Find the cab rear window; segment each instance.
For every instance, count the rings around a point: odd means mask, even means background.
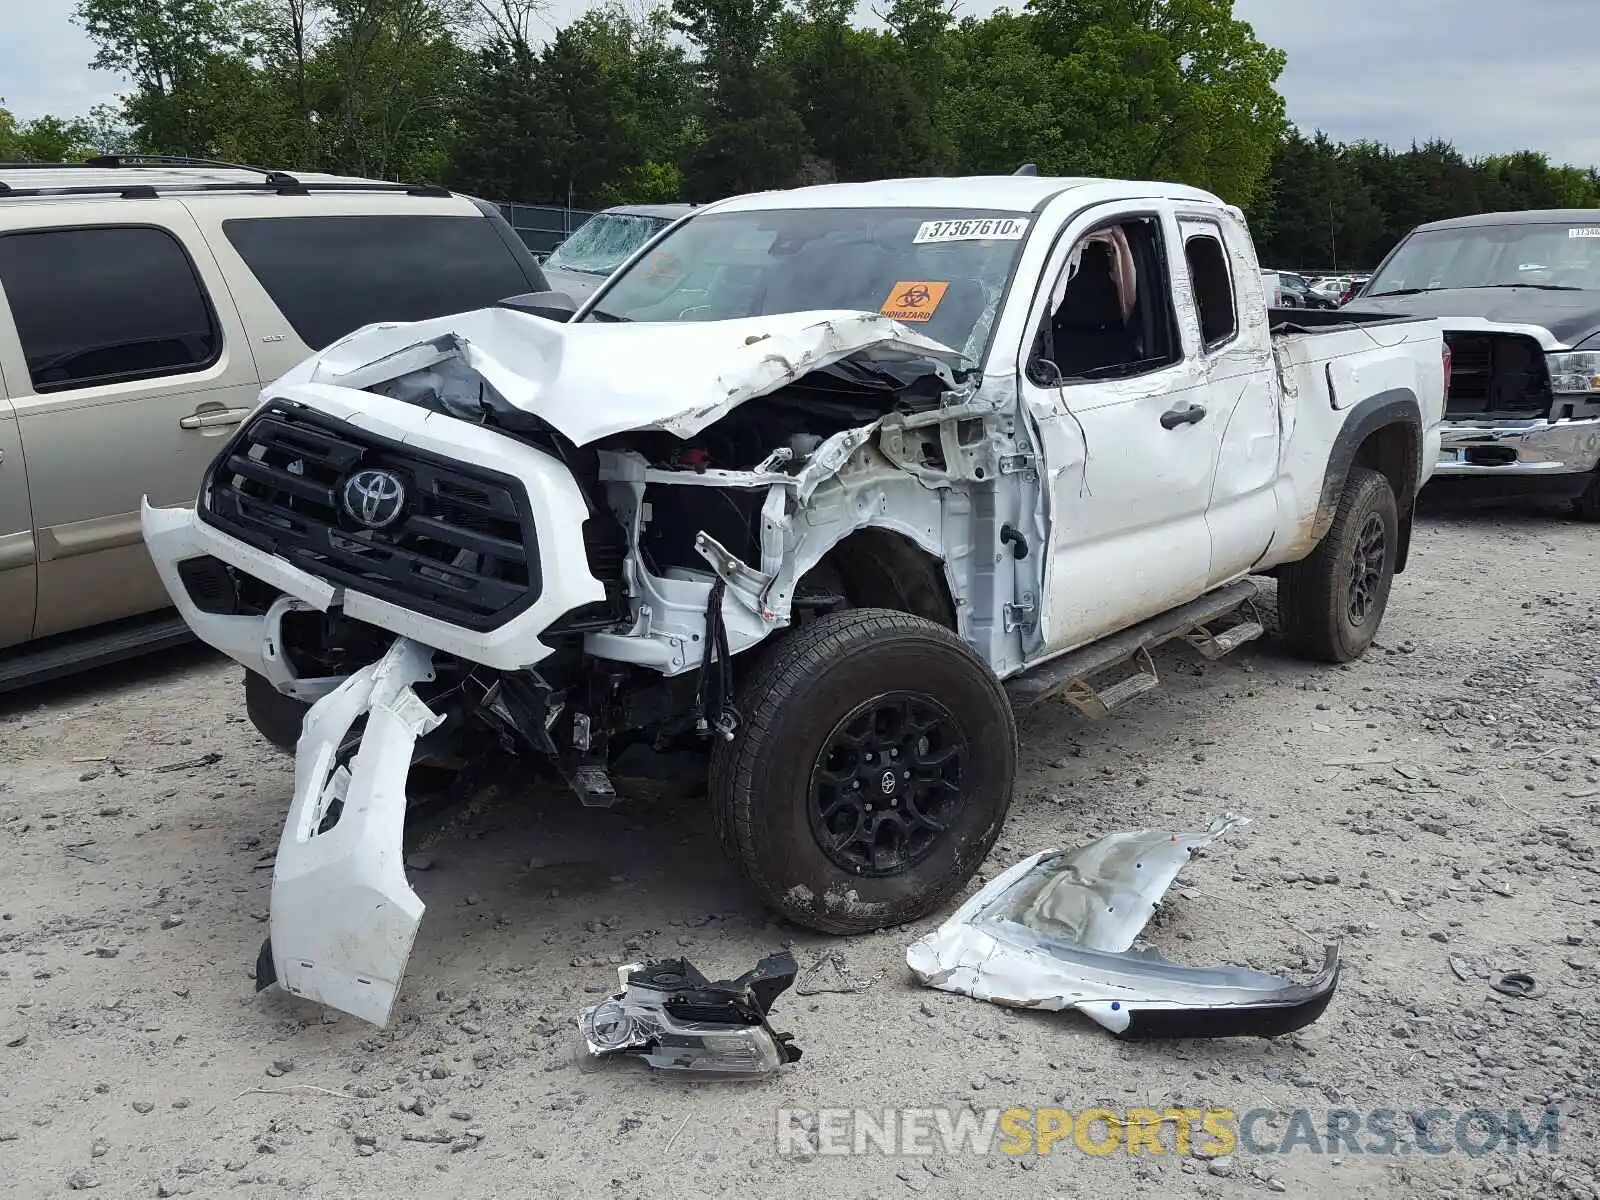
[[[482,216],[416,214],[239,218],[223,222],[224,234],[302,340],[315,351],[372,322],[423,320],[488,306],[538,287],[491,221]]]

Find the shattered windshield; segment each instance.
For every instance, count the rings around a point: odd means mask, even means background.
[[[669,218],[634,214],[600,213],[590,218],[549,256],[544,263],[548,267],[604,276],[612,271],[659,230],[669,223]]]
[[[846,310],[884,313],[978,362],[1031,219],[1023,213],[948,209],[825,208],[707,213],[685,223],[611,282],[586,320],[705,321],[819,310]]]
[[[1369,283],[1363,294],[1368,297],[1405,292],[1459,288],[1530,286],[1600,290],[1600,216],[1588,225],[1572,222],[1496,225],[1428,230],[1411,235]]]

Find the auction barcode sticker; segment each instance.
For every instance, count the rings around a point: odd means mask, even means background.
[[[913,239],[914,244],[977,240],[1022,240],[1027,230],[1027,221],[1020,218],[987,218],[979,219],[930,220],[922,223]]]
[[[1574,227],[1568,229],[1568,238],[1600,238],[1600,227]]]

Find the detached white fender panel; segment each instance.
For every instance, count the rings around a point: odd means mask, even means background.
[[[405,785],[416,740],[443,720],[419,699],[411,685],[433,679],[432,650],[401,637],[379,661],[356,672],[311,708],[297,746],[294,796],[277,852],[271,896],[270,947],[277,982],[291,993],[349,1013],[379,1026],[387,1024],[425,907],[409,886],[403,868],[403,834],[406,810]],[[355,721],[367,717],[359,748],[347,767],[338,761]]]

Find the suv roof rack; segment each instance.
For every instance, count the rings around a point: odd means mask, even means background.
[[[248,164],[243,164],[192,156],[155,154],[129,154],[116,153],[92,156],[78,165],[99,168],[129,168],[149,166],[206,167],[244,170],[269,175],[277,173],[271,169]]]
[[[284,171],[264,171],[260,182],[195,182],[127,183],[44,187],[13,187],[0,179],[0,198],[52,196],[78,196],[113,195],[129,199],[153,199],[164,193],[247,192],[271,191],[281,195],[307,195],[313,192],[385,192],[437,198],[448,197],[453,194],[442,186],[355,180],[350,181],[326,180],[303,181]],[[33,166],[46,165],[60,168],[63,164],[29,164]],[[199,160],[194,160],[182,165],[198,165]],[[86,166],[103,165],[91,160]],[[254,171],[261,168],[241,168]]]

